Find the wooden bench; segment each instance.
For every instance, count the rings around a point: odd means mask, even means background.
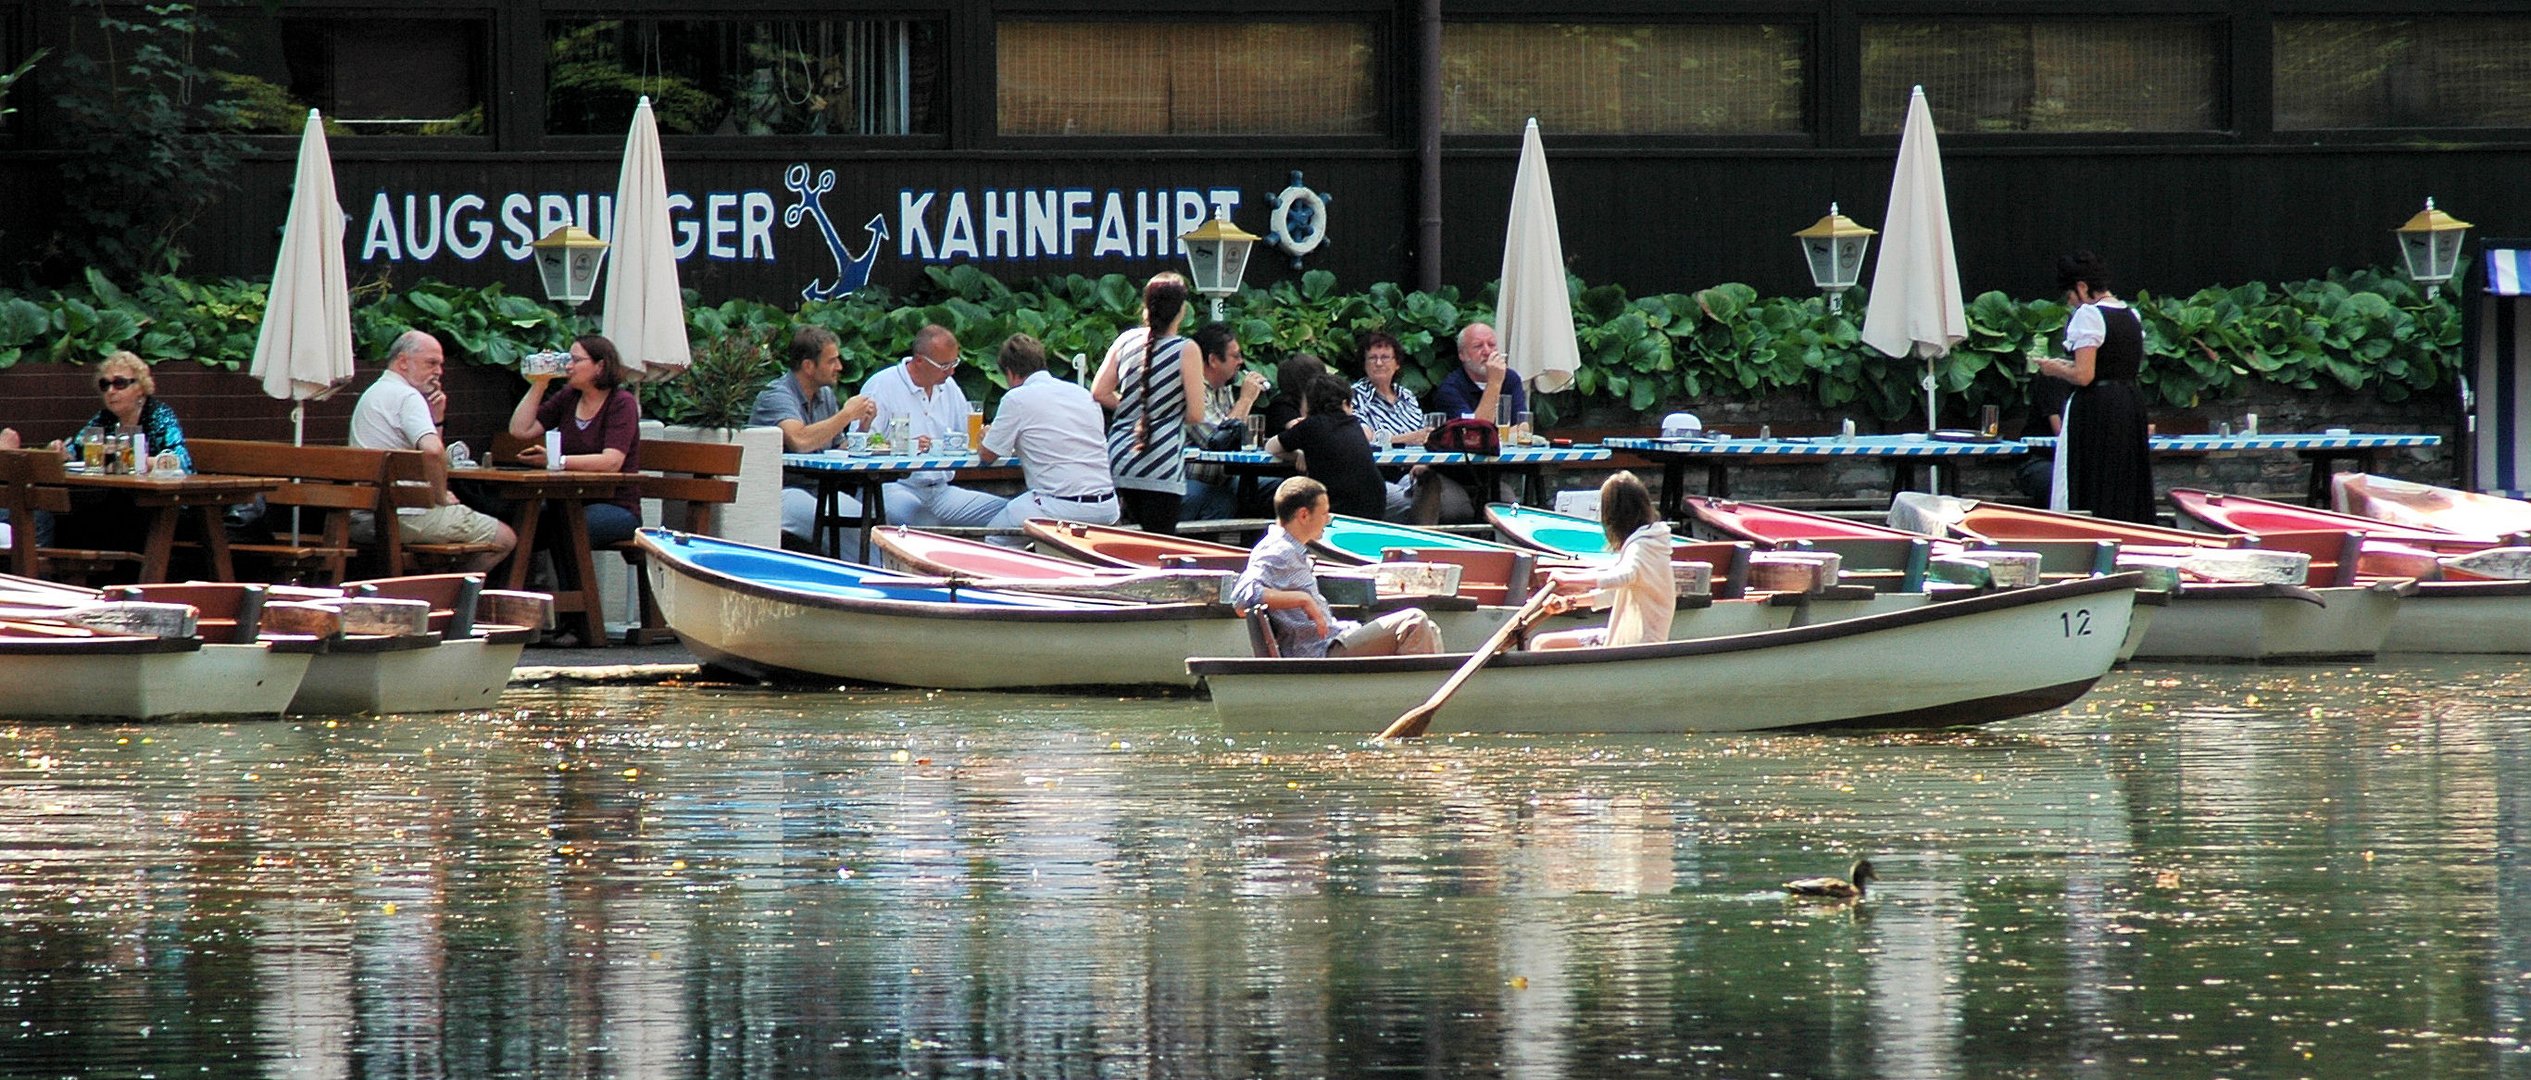
[[[710,443],[668,440],[644,440],[640,445],[642,498],[660,500],[662,525],[690,533],[707,534],[713,530],[716,507],[736,502],[743,449],[738,443]],[[606,546],[621,555],[634,570],[639,608],[639,624],[626,630],[625,644],[651,644],[674,640],[674,633],[666,627],[647,573],[644,554],[636,539]]]
[[[21,576],[85,582],[100,575],[140,566],[144,559],[140,552],[50,547],[40,546],[37,534],[37,513],[64,514],[71,510],[62,454],[54,450],[39,449],[0,450],[0,507],[8,508],[11,531],[10,572]]]
[[[271,542],[232,542],[232,555],[258,558],[273,568],[276,577],[303,584],[331,585],[345,581],[350,560],[362,552],[349,537],[353,511],[376,512],[385,504],[392,477],[390,451],[328,445],[304,446],[247,440],[203,439],[187,443],[198,473],[276,477],[286,482],[267,494],[264,520],[273,530]]]

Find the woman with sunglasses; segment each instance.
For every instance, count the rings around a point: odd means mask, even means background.
[[[118,351],[99,364],[96,382],[103,405],[83,429],[111,436],[138,432],[145,436],[151,457],[173,452],[185,472],[190,473],[194,467],[176,414],[168,404],[154,397],[155,383],[147,364],[130,351]],[[75,437],[66,444],[58,442],[53,445],[74,456],[82,450]]]
[[[549,430],[559,431],[564,471],[639,473],[639,404],[633,392],[625,388],[619,352],[608,338],[592,334],[574,339],[563,374],[565,388],[549,396],[544,394],[553,374],[530,375],[528,389],[514,410],[508,433],[530,444],[518,457],[528,465],[545,465],[544,435]],[[589,543],[596,548],[630,539],[640,521],[638,485],[619,487],[611,501],[587,503],[586,518]],[[562,529],[544,535],[559,541]]]

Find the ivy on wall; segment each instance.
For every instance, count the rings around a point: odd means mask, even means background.
[[[1902,420],[1916,407],[1920,364],[1883,357],[1858,341],[1867,295],[1856,289],[1833,314],[1817,297],[1764,297],[1732,282],[1693,292],[1630,296],[1620,287],[1569,280],[1582,361],[1573,389],[1541,400],[1545,420],[1591,408],[1646,412],[1672,404],[1804,393],[1823,409]],[[2300,390],[2364,391],[2394,402],[2452,384],[2462,324],[2453,298],[2374,268],[2297,282],[2208,288],[2186,297],[2132,296],[2145,328],[2148,360],[2142,381],[2174,408],[2223,399],[2257,381]],[[698,361],[687,375],[641,387],[649,414],[673,422],[716,424],[779,369],[791,326],[807,322],[833,329],[843,344],[847,388],[907,353],[916,330],[935,322],[955,332],[971,364],[961,375],[972,398],[991,393],[993,352],[1008,334],[1027,332],[1046,342],[1060,375],[1076,355],[1092,366],[1117,334],[1138,321],[1138,286],[1121,275],[1052,277],[1011,286],[969,266],[930,269],[927,286],[901,297],[877,289],[793,308],[744,299],[707,306],[689,292],[687,318]],[[149,276],[127,291],[90,272],[82,289],[0,296],[0,368],[24,361],[87,362],[123,348],[154,362],[184,360],[237,370],[249,364],[267,290],[261,283]],[[1231,297],[1224,313],[1260,367],[1293,352],[1313,352],[1352,372],[1360,335],[1380,329],[1399,339],[1408,360],[1402,380],[1420,394],[1451,369],[1457,328],[1493,316],[1493,293],[1410,292],[1385,282],[1343,293],[1330,273],[1318,271]],[[594,328],[595,318],[492,287],[425,282],[401,290],[377,284],[355,290],[354,339],[364,358],[377,356],[408,325],[439,333],[455,358],[500,368]],[[1968,305],[1969,336],[1936,368],[1946,406],[2017,405],[2027,378],[2025,352],[2057,354],[2067,306],[1988,292]]]

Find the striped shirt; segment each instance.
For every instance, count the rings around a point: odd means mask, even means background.
[[[1143,349],[1133,342],[1118,368],[1119,403],[1107,432],[1107,450],[1117,488],[1184,494],[1186,480],[1184,467],[1186,402],[1181,363],[1193,357],[1194,351],[1181,336],[1164,337],[1153,350],[1154,367],[1145,378]],[[1143,447],[1135,448],[1137,421],[1148,418]]]
[[[1354,381],[1352,385],[1352,398],[1355,415],[1375,434],[1376,448],[1388,446],[1392,436],[1425,428],[1424,414],[1413,392],[1402,385],[1392,384],[1397,396],[1395,402],[1382,399],[1369,378]]]

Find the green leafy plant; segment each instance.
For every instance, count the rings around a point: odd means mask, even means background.
[[[733,430],[747,425],[755,400],[766,384],[783,372],[782,351],[774,335],[761,326],[743,326],[696,339],[690,367],[668,379],[642,382],[638,388],[645,417],[708,429]]]
[[[1641,296],[1569,278],[1581,364],[1571,390],[1535,398],[1543,422],[1591,410],[1637,415],[1700,402],[1806,396],[1824,412],[1900,421],[1921,408],[1921,362],[1888,358],[1860,344],[1859,325],[1869,297],[1856,289],[1837,312],[1815,297],[1763,297],[1744,283]],[[958,336],[966,362],[958,376],[970,399],[987,402],[998,390],[990,357],[1009,334],[1027,332],[1046,342],[1055,357],[1091,362],[1140,317],[1137,284],[1121,275],[1068,275],[1012,284],[962,265],[930,269],[922,287],[900,296],[878,288],[793,309],[744,298],[706,306],[690,291],[685,301],[697,370],[640,386],[648,416],[713,425],[743,415],[762,383],[775,375],[792,326],[812,323],[837,333],[848,392],[909,352],[916,331],[935,322]],[[2300,282],[2212,287],[2180,299],[2141,293],[2131,299],[2145,326],[2148,360],[2141,380],[2170,406],[2193,407],[2262,384],[2329,393],[2369,392],[2393,403],[2452,384],[2461,318],[2447,291],[2424,292],[2385,271],[2367,268]],[[249,361],[266,296],[261,283],[144,276],[129,290],[92,271],[72,290],[0,297],[0,368],[30,357],[82,363],[123,347],[150,358],[237,368]],[[1260,367],[1298,350],[1315,352],[1348,369],[1369,331],[1392,333],[1406,352],[1402,382],[1421,394],[1456,366],[1453,336],[1467,321],[1492,319],[1493,293],[1409,292],[1390,282],[1344,293],[1332,277],[1316,274],[1230,297],[1225,316]],[[525,352],[560,347],[594,320],[491,286],[373,281],[355,290],[354,333],[363,356],[377,356],[407,326],[435,331],[451,344],[451,360],[511,368]],[[1967,304],[1968,334],[1936,368],[1944,411],[2019,403],[2029,377],[2021,355],[2034,350],[2054,355],[2069,313],[2063,303],[1986,293]]]
[[[95,14],[71,22],[75,32],[63,49],[60,84],[51,98],[59,123],[50,145],[60,154],[66,214],[51,244],[59,254],[128,282],[147,272],[174,271],[185,259],[182,236],[199,216],[235,186],[234,171],[247,143],[238,132],[238,112],[217,77],[217,65],[230,56],[212,20],[192,3],[145,5],[139,18],[102,0],[77,0],[74,6]]]

